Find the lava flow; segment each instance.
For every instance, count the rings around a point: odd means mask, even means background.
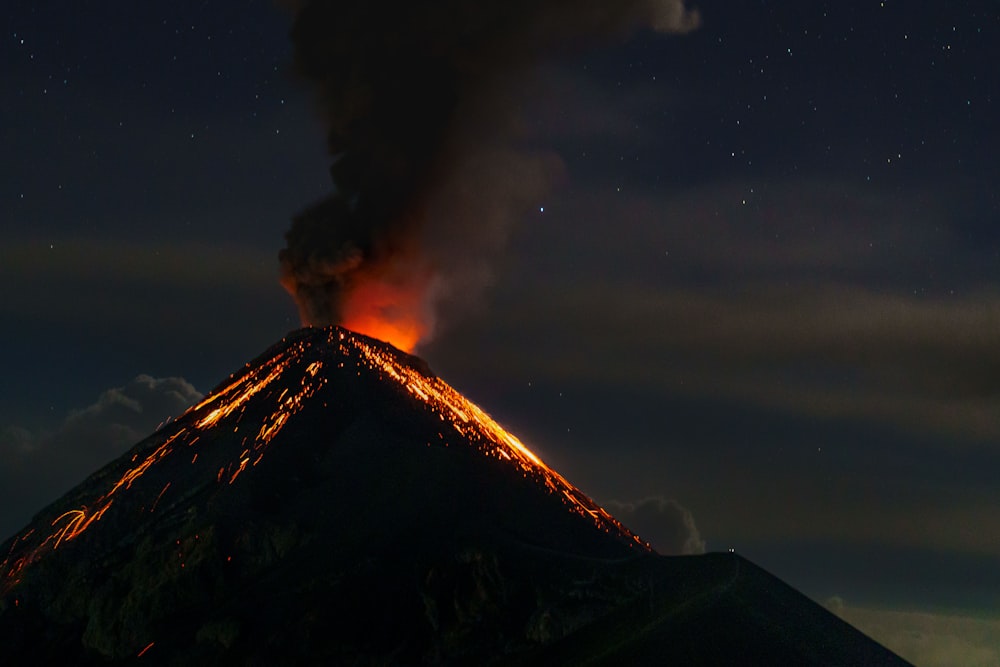
[[[540,482],[548,492],[558,497],[571,512],[583,516],[604,532],[615,534],[642,550],[650,547],[541,460],[520,441],[497,424],[489,415],[441,380],[420,369],[414,359],[385,344],[336,326],[323,329],[304,329],[290,335],[254,365],[248,365],[187,412],[136,447],[130,459],[109,466],[91,477],[84,485],[93,496],[88,502],[57,511],[53,508],[48,531],[30,530],[14,539],[7,555],[0,563],[0,591],[7,592],[20,581],[24,569],[37,560],[94,530],[124,496],[130,496],[125,520],[136,521],[135,508],[142,514],[153,514],[170,503],[171,495],[183,494],[175,480],[151,474],[166,459],[180,460],[191,466],[209,466],[215,484],[236,484],[242,475],[259,464],[278,435],[328,382],[328,372],[374,372],[380,381],[399,385],[414,399],[442,421],[443,431],[449,429],[484,455],[513,465],[522,475]],[[245,433],[242,438],[220,438],[220,433]],[[239,444],[229,452],[218,449],[233,441]]]

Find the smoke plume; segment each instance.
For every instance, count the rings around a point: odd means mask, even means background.
[[[701,536],[691,512],[673,499],[656,496],[632,502],[609,501],[603,505],[622,522],[650,543],[656,551],[664,555],[688,555],[704,553],[706,545]]]
[[[488,257],[503,245],[510,224],[538,199],[560,174],[560,160],[550,153],[517,146],[517,119],[510,92],[538,61],[624,36],[641,27],[680,33],[695,28],[700,18],[679,0],[434,0],[423,2],[347,2],[343,0],[303,0],[298,6],[291,34],[298,73],[315,85],[326,125],[334,193],[296,216],[286,236],[287,246],[280,254],[283,286],[295,297],[304,324],[341,324],[409,348],[433,334],[436,305],[443,299],[459,299],[489,281]]]

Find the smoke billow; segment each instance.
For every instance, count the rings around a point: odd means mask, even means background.
[[[657,552],[666,555],[688,555],[704,553],[706,545],[701,536],[691,512],[674,500],[656,496],[633,502],[608,501],[604,506],[621,521],[650,543]]]
[[[510,223],[540,198],[561,171],[557,156],[517,146],[517,119],[511,95],[515,83],[542,59],[623,36],[640,27],[683,33],[696,27],[699,17],[679,0],[453,0],[362,2],[337,0],[301,0],[291,33],[298,72],[316,86],[326,125],[334,194],[295,216],[280,256],[283,286],[295,297],[304,324],[341,324],[363,331],[374,328],[401,346],[410,347],[432,335],[436,302],[474,291],[489,280],[488,256],[503,244]]]

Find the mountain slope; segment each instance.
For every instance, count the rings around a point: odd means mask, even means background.
[[[624,604],[584,631],[513,658],[504,665],[550,664],[607,667],[622,665],[904,665],[909,664],[790,587],[736,554],[715,553],[702,556],[640,558],[636,561],[634,577],[648,583],[644,594]]]
[[[764,656],[820,655],[812,664],[838,664],[826,643],[869,664],[905,664],[801,596],[738,557],[664,559],[438,378],[418,359],[342,328],[297,331],[250,363],[194,407],[43,510],[27,528],[0,548],[0,661],[49,659],[66,663],[229,664],[565,664],[661,664],[662,657],[682,649],[692,665],[750,643]],[[692,627],[713,638],[700,643]]]

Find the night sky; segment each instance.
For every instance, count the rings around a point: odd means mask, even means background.
[[[1000,10],[993,1],[943,3],[704,0],[697,4],[701,27],[685,35],[639,29],[578,53],[561,53],[520,71],[505,92],[516,114],[517,142],[556,159],[559,172],[492,241],[475,287],[443,300],[435,337],[417,348],[440,376],[484,407],[565,476],[667,552],[735,549],[919,664],[1000,664],[1000,204],[1000,130]],[[332,191],[325,135],[313,89],[296,75],[288,36],[292,14],[264,0],[236,3],[15,2],[2,11],[0,98],[0,261],[3,383],[0,404],[0,534],[11,535],[37,510],[184,408],[300,322],[295,304],[279,283],[278,254],[291,218]]]

